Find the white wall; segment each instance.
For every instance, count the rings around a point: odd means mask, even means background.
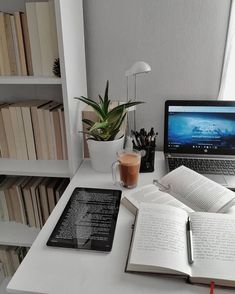
[[[103,94],[106,80],[110,79],[110,95],[113,100],[126,100],[126,86],[125,71],[135,62],[141,60],[148,62],[152,68],[151,73],[138,76],[137,85],[137,99],[146,101],[146,104],[138,107],[137,116],[137,128],[154,126],[159,133],[158,145],[163,146],[163,112],[165,99],[216,99],[218,92],[226,37],[230,5],[230,0],[84,0],[85,31],[88,92],[90,97],[96,98],[98,94]]]

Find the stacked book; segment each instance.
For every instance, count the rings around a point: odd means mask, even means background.
[[[0,246],[0,282],[5,278],[13,275],[26,255],[28,251],[28,248],[24,247],[16,247],[4,246]]]
[[[12,221],[24,224],[33,227],[41,228],[44,224],[58,201],[63,193],[69,182],[69,178],[56,178],[34,177],[20,177],[10,176],[3,179],[0,184],[0,221]]]
[[[52,6],[52,2],[31,2],[26,4],[26,13],[19,11],[12,13],[4,12],[0,12],[0,75],[21,75],[25,76],[29,75],[42,76],[53,76],[53,67],[55,59],[58,58],[58,50],[54,9]]]
[[[0,103],[0,157],[5,158],[28,160],[34,160],[38,159],[45,160],[64,160],[68,159],[67,152],[66,134],[65,127],[64,110],[63,105],[55,101],[43,100],[29,100],[15,103]]]

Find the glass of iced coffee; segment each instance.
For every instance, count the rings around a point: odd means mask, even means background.
[[[114,183],[122,186],[128,188],[133,188],[137,186],[139,174],[140,165],[141,159],[141,155],[139,151],[133,150],[120,150],[117,154],[117,161],[113,163],[112,168],[112,174]],[[118,180],[118,172],[119,170],[119,174],[120,180]]]

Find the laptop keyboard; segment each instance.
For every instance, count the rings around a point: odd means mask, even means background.
[[[183,165],[199,173],[204,174],[216,174],[231,175],[235,175],[235,160],[221,160],[205,159],[197,158],[193,159],[189,158],[168,158],[169,167],[170,171],[182,165]]]

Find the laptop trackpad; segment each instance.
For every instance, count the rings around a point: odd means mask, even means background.
[[[225,176],[225,177],[227,184],[228,188],[234,189],[235,187],[235,176],[233,175],[229,176],[231,175],[227,176]]]
[[[205,174],[203,175],[210,179],[222,185],[227,186],[227,183],[224,177],[221,175]]]

